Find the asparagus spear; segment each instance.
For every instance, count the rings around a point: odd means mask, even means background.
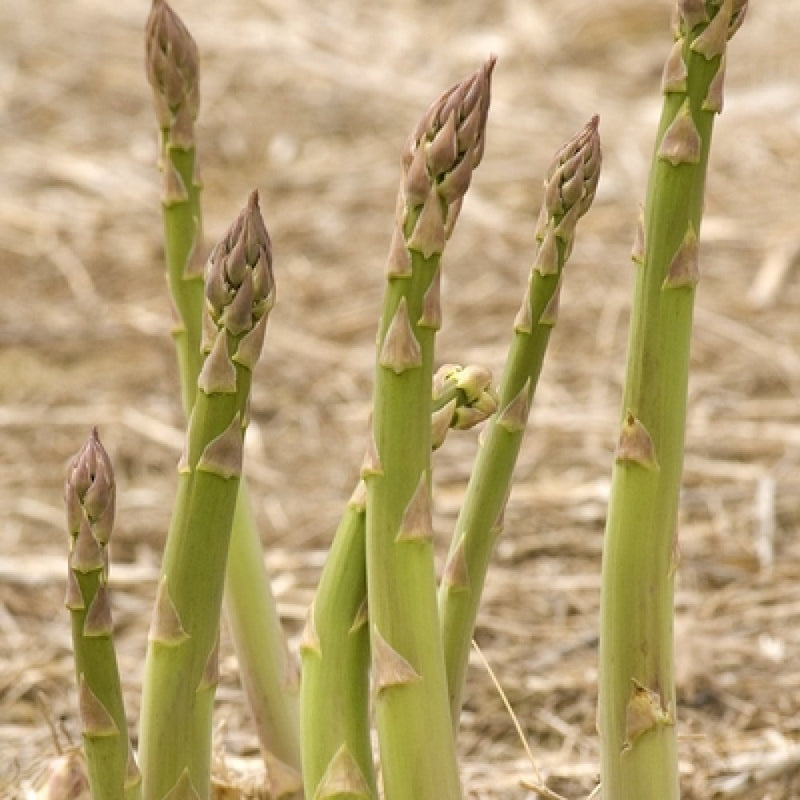
[[[675,693],[673,663],[673,590],[677,563],[676,521],[683,457],[690,338],[695,288],[698,278],[698,244],[706,173],[714,115],[721,110],[726,43],[742,22],[747,4],[741,0],[678,0],[674,21],[675,42],[665,65],[662,84],[664,102],[649,179],[642,223],[633,254],[637,269],[630,330],[621,430],[614,466],[603,554],[598,725],[601,743],[603,796],[623,800],[666,800],[679,797],[675,719]]]
[[[203,308],[202,218],[200,205],[201,185],[198,178],[194,125],[199,108],[198,54],[195,42],[179,17],[164,0],[153,0],[146,26],[146,74],[153,90],[154,105],[160,130],[160,165],[164,180],[162,202],[167,278],[177,318],[173,332],[179,360],[183,406],[188,417],[194,403],[197,376],[202,362],[200,322]]]
[[[300,647],[302,659],[301,704],[301,740],[303,751],[303,780],[308,800],[336,796],[374,800],[378,797],[371,747],[369,715],[369,638],[366,623],[365,488],[361,482],[349,502],[336,531],[307,621]]]
[[[109,561],[107,548],[113,525],[115,506],[115,481],[111,462],[94,428],[85,444],[71,461],[65,483],[65,498],[70,544],[66,605],[70,611],[84,743],[89,771],[89,782],[94,800],[134,800],[140,796],[141,780],[130,747],[116,655],[113,642],[108,576]]]
[[[275,299],[270,241],[259,210],[257,193],[252,193],[245,207],[210,257],[205,282],[205,360],[198,379],[198,390],[189,425],[186,448],[179,466],[178,492],[167,539],[158,594],[150,632],[143,690],[141,722],[141,759],[145,800],[161,800],[171,794],[208,798],[210,775],[210,716],[194,713],[200,691],[202,704],[216,678],[217,637],[227,550],[241,472],[243,441],[252,371],[261,351],[268,317]]]
[[[302,716],[303,776],[308,798],[342,797],[378,798],[370,737],[369,710],[369,639],[366,610],[366,487],[361,480],[353,493],[335,534],[309,615],[302,643]],[[448,428],[472,428],[497,410],[489,370],[474,366],[444,365],[434,376],[431,423],[432,448],[439,448],[443,444]]]
[[[499,391],[499,412],[490,422],[470,477],[465,499],[457,521],[439,592],[439,607],[446,663],[451,715],[454,728],[458,726],[467,663],[481,595],[492,551],[502,527],[502,517],[530,408],[552,329],[556,324],[563,269],[572,250],[576,223],[591,206],[599,179],[601,159],[597,117],[594,118],[558,151],[547,172],[543,202],[536,233],[538,248],[515,328]]]
[[[372,437],[362,474],[367,487],[366,528],[367,577],[371,649],[376,701],[376,717],[385,792],[387,800],[447,800],[461,795],[453,735],[450,728],[444,662],[435,597],[435,582],[430,524],[431,389],[434,335],[440,323],[439,295],[440,257],[474,170],[483,154],[493,58],[474,74],[453,87],[430,107],[411,136],[403,161],[403,177],[398,202],[397,220],[388,263],[388,279],[378,337]]]
[[[296,661],[289,651],[279,617],[250,500],[246,477],[242,478],[239,488],[227,561],[224,596],[225,619],[236,650],[240,678],[254,719],[272,795],[281,797],[301,790],[300,771],[301,767],[299,698]]]
[[[188,419],[194,403],[201,358],[201,324],[204,302],[201,253],[202,237],[201,186],[197,177],[194,126],[199,106],[199,92],[197,46],[183,23],[164,0],[154,0],[146,28],[146,65],[161,134],[161,164],[165,184],[162,200],[168,283],[177,317],[174,335],[180,370],[183,404]],[[288,776],[300,769],[300,755],[296,693],[287,676],[293,673],[253,514],[246,480],[241,480],[229,550],[224,605],[239,664],[241,679],[251,707],[274,789],[281,775]],[[211,708],[204,708],[197,713],[207,717]]]

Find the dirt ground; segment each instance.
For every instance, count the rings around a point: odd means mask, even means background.
[[[202,111],[199,125],[208,244],[219,236],[255,186],[274,242],[278,299],[255,389],[248,466],[282,617],[295,643],[337,518],[357,473],[370,398],[374,337],[397,180],[399,147],[430,100],[492,53],[498,54],[487,150],[448,251],[440,361],[482,362],[499,373],[530,260],[543,171],[556,148],[594,113],[600,114],[605,166],[595,206],[580,226],[562,304],[476,635],[518,717],[537,764],[531,765],[500,697],[478,659],[470,672],[462,751],[464,782],[471,798],[530,798],[519,781],[540,778],[566,798],[584,798],[597,783],[598,747],[594,728],[600,552],[620,399],[632,275],[629,254],[660,105],[658,82],[668,43],[669,0],[505,0],[490,2],[224,0],[175,3],[192,30],[202,53]],[[182,436],[163,276],[154,121],[141,63],[147,0],[0,0],[0,789],[2,798],[28,798],[57,750],[51,724],[62,747],[79,741],[67,614],[62,606],[65,540],[60,488],[66,461],[96,423],[116,465],[119,489],[112,576],[120,658],[131,719],[135,719],[149,613]],[[681,767],[685,798],[733,797],[778,800],[800,796],[800,291],[795,272],[800,246],[797,210],[800,179],[800,0],[756,0],[730,50],[725,113],[718,120],[703,228],[681,521],[676,623]],[[219,746],[233,775],[258,765],[256,741],[236,678],[236,656],[224,645]],[[436,462],[436,527],[444,549],[462,495],[476,437],[452,437]]]

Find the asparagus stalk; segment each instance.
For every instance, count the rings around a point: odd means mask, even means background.
[[[202,360],[201,327],[204,301],[201,252],[202,238],[201,185],[197,177],[194,126],[198,111],[199,93],[197,46],[183,23],[164,0],[154,0],[146,28],[146,66],[161,134],[161,167],[164,174],[163,215],[168,284],[177,318],[174,336],[181,377],[183,405],[188,419],[194,404],[197,380]],[[295,683],[287,678],[293,672],[264,561],[260,538],[255,524],[246,480],[241,480],[229,550],[224,605],[239,662],[242,682],[252,710],[274,789],[281,775],[297,774],[300,768],[299,723]],[[197,712],[204,717],[211,711],[207,708]]]
[[[275,298],[269,238],[253,191],[246,206],[211,255],[205,280],[205,360],[198,379],[198,390],[189,425],[186,448],[180,462],[178,492],[167,539],[157,600],[149,636],[141,714],[141,759],[145,800],[162,800],[171,793],[208,799],[210,778],[210,715],[196,713],[196,706],[205,704],[216,680],[217,638],[227,551],[241,471],[243,442],[252,371],[261,351],[268,317]]]
[[[351,498],[335,534],[309,615],[302,643],[302,715],[303,777],[308,798],[340,797],[378,798],[370,737],[369,706],[369,637],[366,612],[366,486],[360,481]],[[484,420],[497,409],[489,371],[475,366],[444,365],[434,376],[431,423],[432,448],[441,447],[449,428],[469,428]]]
[[[92,797],[96,800],[136,800],[141,794],[141,780],[130,747],[117,661],[112,635],[112,625],[108,579],[109,561],[107,548],[113,525],[115,508],[115,481],[111,462],[95,429],[69,465],[65,485],[65,497],[70,543],[66,606],[70,610],[83,735]]]
[[[303,781],[308,799],[334,797],[375,800],[378,796],[372,757],[369,715],[369,638],[366,616],[365,489],[360,482],[339,523],[308,617],[300,648],[302,657],[301,714]]]
[[[240,677],[255,723],[268,775],[271,793],[276,798],[301,790],[300,724],[297,666],[290,653],[284,635],[264,558],[263,550],[253,513],[247,484],[244,478],[240,483],[231,536],[225,580],[224,603],[225,619],[236,650]]]
[[[558,151],[547,173],[543,202],[536,233],[538,245],[525,296],[515,322],[514,333],[499,390],[499,411],[489,423],[471,475],[439,589],[439,612],[442,628],[452,723],[457,730],[470,647],[484,583],[494,545],[502,529],[502,518],[529,413],[551,332],[556,322],[563,270],[573,247],[576,223],[592,204],[600,174],[601,158],[598,130],[598,117],[594,118]]]
[[[179,359],[182,401],[187,418],[193,407],[197,380],[202,361],[200,322],[203,308],[202,220],[200,202],[201,186],[198,176],[194,126],[199,107],[198,57],[196,44],[181,20],[164,0],[153,0],[146,26],[146,74],[153,90],[154,105],[160,132],[160,167],[163,173],[162,210],[168,283],[176,314],[173,334]]]
[[[675,719],[675,694],[673,660],[673,596],[677,554],[676,521],[683,457],[690,339],[695,288],[698,278],[698,245],[705,181],[714,115],[721,110],[726,43],[742,22],[747,4],[741,0],[678,0],[674,20],[675,41],[663,73],[664,102],[649,179],[643,217],[633,254],[637,269],[630,330],[621,429],[615,460],[603,553],[598,724],[601,746],[603,796],[616,799],[663,800],[679,797]]]
[[[441,254],[475,167],[483,154],[493,58],[474,74],[453,87],[431,106],[411,136],[403,161],[403,176],[398,202],[397,220],[388,262],[388,278],[378,336],[372,436],[362,473],[367,489],[366,528],[367,574],[370,638],[376,701],[376,716],[385,794],[387,800],[446,800],[461,796],[454,741],[450,727],[444,662],[436,604],[430,513],[431,390],[434,336],[440,324],[439,291]]]

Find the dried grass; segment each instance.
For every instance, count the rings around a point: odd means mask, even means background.
[[[499,54],[489,146],[449,252],[441,360],[480,361],[498,371],[528,263],[542,171],[555,148],[593,113],[600,113],[606,167],[595,207],[581,227],[554,340],[476,636],[526,734],[543,780],[564,797],[585,797],[596,783],[598,756],[594,723],[599,557],[622,375],[631,274],[628,253],[658,111],[657,80],[666,44],[669,2],[552,0],[482,3],[333,0],[323,6],[286,0],[184,0],[176,5],[189,21],[203,52],[202,145],[209,242],[222,231],[253,184],[259,186],[275,245],[280,297],[253,403],[254,431],[248,456],[282,613],[295,637],[360,455],[371,380],[372,345],[401,141],[431,97],[491,52]],[[119,470],[120,504],[112,577],[122,665],[133,718],[158,551],[169,511],[180,425],[161,267],[155,142],[140,40],[147,3],[27,0],[23,9],[0,4],[0,526],[0,797],[25,797],[55,753],[47,715],[69,743],[78,741],[68,624],[61,604],[64,542],[60,497],[63,463],[97,423]],[[800,795],[800,490],[800,349],[797,218],[800,1],[755,5],[731,49],[726,112],[719,122],[708,194],[691,388],[677,605],[680,757],[686,797],[792,798]],[[478,661],[470,672],[463,749],[465,782],[473,798],[530,797],[520,782],[537,780],[505,707]],[[255,740],[236,680],[235,657],[224,649],[220,778],[255,768]],[[437,456],[438,531],[449,530],[460,500],[475,440],[465,435]]]

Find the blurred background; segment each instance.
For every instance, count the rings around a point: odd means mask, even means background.
[[[497,55],[487,149],[445,258],[444,314],[438,361],[480,362],[499,374],[530,264],[544,169],[558,146],[598,112],[605,162],[595,206],[579,227],[562,303],[476,636],[512,705],[537,762],[531,765],[496,688],[478,659],[470,672],[462,749],[465,785],[470,798],[530,797],[519,781],[541,779],[569,798],[584,797],[597,782],[598,750],[594,728],[600,551],[619,408],[633,273],[629,254],[660,108],[659,77],[669,45],[670,0],[582,0],[414,1],[175,0],[201,53],[201,114],[198,126],[208,248],[222,234],[255,186],[273,239],[278,298],[255,388],[247,468],[289,638],[296,639],[339,514],[357,476],[371,391],[374,342],[403,141],[431,100],[493,53]],[[147,0],[0,0],[0,797],[27,797],[58,748],[79,742],[68,617],[62,605],[65,546],[61,488],[66,461],[96,423],[116,466],[119,492],[112,575],[115,619],[130,717],[135,720],[147,626],[182,438],[162,257],[156,129],[142,63]],[[800,0],[756,1],[729,51],[725,112],[717,122],[703,228],[681,523],[676,625],[680,751],[685,797],[791,798],[800,795],[800,321],[798,186],[800,182]],[[257,743],[236,678],[236,656],[223,645],[218,771],[240,785],[258,781]],[[475,449],[475,435],[453,435],[436,460],[436,529],[445,549]]]

